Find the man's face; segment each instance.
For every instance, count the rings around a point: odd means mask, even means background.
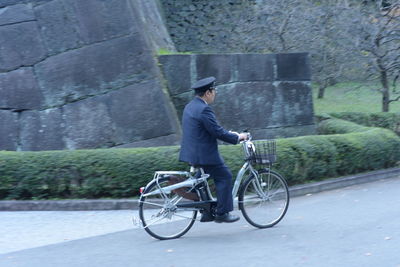
[[[207,91],[207,99],[208,97],[207,102],[209,103],[213,103],[215,99],[216,95],[216,91],[217,92],[215,87],[212,87],[211,89]]]

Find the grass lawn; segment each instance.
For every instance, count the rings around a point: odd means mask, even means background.
[[[316,114],[335,112],[342,112],[346,111],[351,112],[382,112],[382,94],[376,90],[372,89],[372,87],[363,86],[357,83],[341,83],[327,88],[326,89],[324,99],[317,99],[318,91],[317,87],[313,85],[313,92],[314,110]],[[390,112],[400,112],[400,101],[390,103]]]

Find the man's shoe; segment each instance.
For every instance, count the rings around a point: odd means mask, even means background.
[[[209,222],[214,221],[214,216],[207,212],[203,212],[201,217],[200,222]]]
[[[222,215],[216,215],[214,221],[217,223],[223,223],[223,222],[227,223],[231,223],[239,220],[240,218],[239,216],[228,214],[230,213],[226,213]]]

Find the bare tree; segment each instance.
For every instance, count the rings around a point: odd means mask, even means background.
[[[344,42],[348,37],[344,35],[341,29],[342,24],[340,18],[344,11],[337,3],[336,5],[324,6],[318,6],[313,9],[312,16],[317,26],[313,31],[310,41],[310,46],[312,50],[312,54],[314,75],[313,79],[318,87],[318,98],[320,99],[324,97],[325,91],[326,88],[334,83],[343,75],[343,71],[347,57],[345,55],[347,51],[345,47]]]
[[[313,81],[317,83],[319,89],[318,97],[323,99],[326,87],[340,80],[354,80],[360,77],[361,70],[367,70],[370,78],[378,79],[381,83],[382,103],[382,110],[388,111],[390,102],[400,100],[396,95],[400,90],[396,90],[396,82],[400,80],[399,65],[400,58],[399,45],[400,16],[399,5],[399,0],[327,0],[323,1],[311,0],[285,0],[281,1],[267,0],[252,1],[248,0],[240,3],[241,8],[235,11],[228,6],[226,12],[215,13],[215,17],[221,16],[221,20],[230,11],[231,20],[235,23],[230,24],[228,31],[216,33],[222,36],[221,42],[217,42],[220,51],[239,52],[277,53],[300,52],[309,52],[312,60]]]
[[[347,14],[349,7],[347,0],[327,0],[327,3],[319,4],[312,0],[287,0],[283,1],[261,0],[255,5],[250,12],[242,12],[237,21],[235,29],[231,37],[231,42],[243,52],[269,52],[276,53],[299,52],[309,52],[312,60],[313,80],[319,87],[318,97],[322,99],[326,87],[338,80],[344,73],[349,61],[352,56],[349,52],[348,46],[350,37],[346,36],[348,24]]]
[[[400,95],[396,88],[396,84],[400,75],[400,1],[386,1],[380,0],[375,2],[373,6],[359,6],[357,12],[359,14],[357,23],[360,34],[360,38],[357,41],[359,49],[368,61],[367,69],[368,73],[368,77],[370,81],[379,81],[380,85],[379,91],[382,95],[382,111],[387,113],[390,109],[390,103],[400,100]]]

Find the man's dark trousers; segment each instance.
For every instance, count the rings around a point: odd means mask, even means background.
[[[232,175],[230,171],[224,163],[219,165],[205,165],[201,166],[204,170],[205,173],[210,175],[214,180],[216,188],[217,200],[218,198],[217,205],[217,214],[223,214],[229,212],[233,210],[232,187]]]

